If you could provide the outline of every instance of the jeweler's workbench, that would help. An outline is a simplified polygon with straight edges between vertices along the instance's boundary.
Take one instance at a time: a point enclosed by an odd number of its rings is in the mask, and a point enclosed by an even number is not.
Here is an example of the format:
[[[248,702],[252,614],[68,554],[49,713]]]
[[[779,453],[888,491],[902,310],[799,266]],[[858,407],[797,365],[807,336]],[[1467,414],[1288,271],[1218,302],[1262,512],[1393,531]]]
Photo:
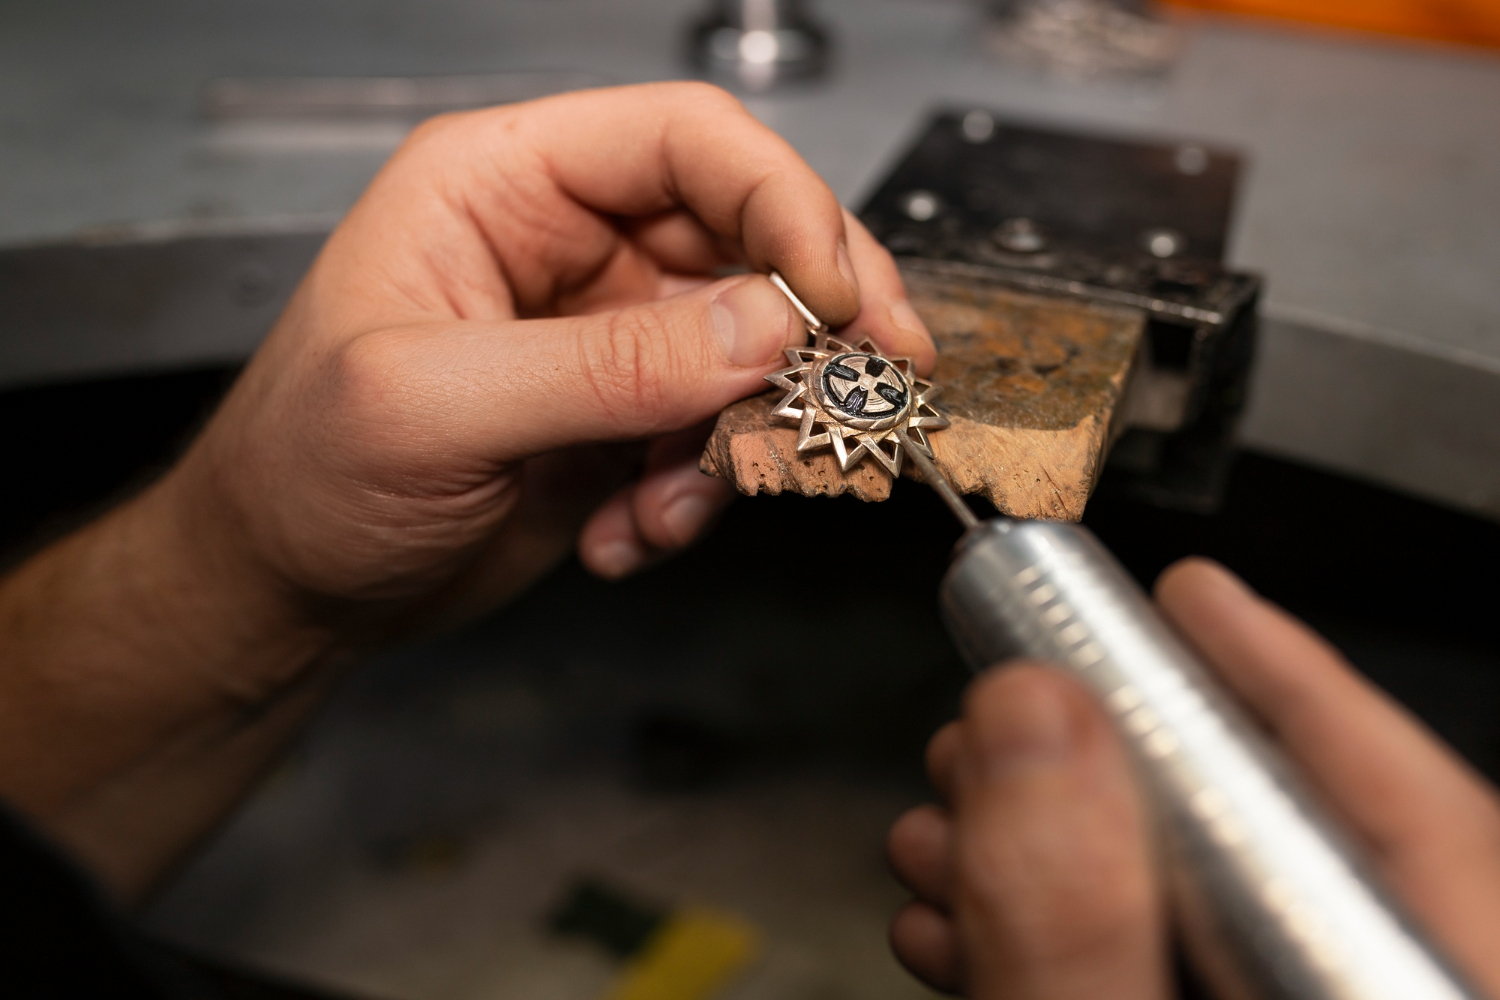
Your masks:
[[[1183,51],[1162,81],[1059,83],[993,60],[978,43],[978,6],[951,0],[822,0],[815,11],[834,33],[834,66],[825,80],[749,100],[752,110],[796,145],[848,203],[858,204],[934,103],[983,105],[1028,120],[1117,134],[1201,140],[1241,150],[1249,161],[1227,263],[1265,275],[1262,336],[1242,437],[1246,444],[1476,511],[1500,512],[1500,229],[1500,60],[1493,52],[1229,21],[1185,20]],[[685,25],[703,12],[699,0],[372,3],[356,0],[195,3],[191,18],[171,7],[73,0],[0,9],[0,248],[0,385],[12,386],[231,361],[253,349],[325,232],[411,125],[407,120],[351,115],[313,122],[232,115],[204,98],[217,78],[377,77],[558,71],[550,80],[516,79],[494,92],[516,96],[585,79],[625,82],[680,76]],[[103,280],[92,250],[109,257],[104,273],[140,273],[127,295]]]
[[[570,566],[488,622],[384,656],[353,677],[280,768],[141,918],[150,929],[186,947],[353,995],[431,1000],[598,998],[619,970],[610,955],[549,933],[545,920],[580,874],[602,876],[650,903],[721,905],[765,932],[765,952],[731,1000],[918,1000],[930,996],[889,957],[884,925],[903,897],[880,857],[889,821],[926,795],[920,748],[953,711],[966,677],[939,624],[932,596],[957,529],[930,492],[902,482],[886,506],[793,497],[736,504],[705,544],[628,582],[603,583]],[[1308,469],[1311,464],[1495,518],[1500,512],[1500,63],[1493,53],[1221,21],[1183,21],[1183,49],[1167,77],[1129,82],[1059,82],[995,60],[978,43],[978,4],[953,0],[819,0],[812,9],[834,39],[825,79],[747,99],[855,208],[866,203],[938,104],[1062,131],[1186,143],[1185,175],[1202,168],[1203,144],[1245,157],[1224,263],[1265,277],[1259,348],[1241,439],[1260,454],[1243,457],[1220,517],[1185,516],[1100,494],[1089,508],[1092,525],[1143,580],[1188,551],[1224,559],[1267,596],[1302,614],[1493,777],[1500,769],[1491,710],[1500,691],[1479,593],[1422,587],[1435,548],[1452,558],[1456,579],[1493,567],[1496,530],[1437,508]],[[680,77],[685,33],[707,0],[193,0],[60,0],[0,5],[0,376],[14,435],[68,444],[12,478],[40,490],[117,446],[95,412],[137,416],[152,396],[187,395],[175,422],[159,417],[162,461],[265,333],[324,237],[414,122],[460,92],[502,101],[585,84]],[[938,403],[954,424],[932,439],[939,464],[959,485],[1014,513],[1074,519],[1089,496],[1149,324],[1144,313],[948,281],[902,253],[914,299],[943,345]],[[886,478],[834,479],[828,453],[794,456],[795,426],[767,429],[775,392],[729,409],[708,460],[746,492],[772,489],[766,462],[804,491],[883,496]],[[337,106],[369,89],[416,98],[390,116]],[[862,584],[857,608],[827,597],[828,573]],[[320,114],[281,116],[260,106],[318,97]],[[80,422],[93,378],[138,374],[115,382]],[[1392,522],[1418,527],[1377,550],[1368,540]],[[994,476],[965,477],[961,466],[978,451]]]

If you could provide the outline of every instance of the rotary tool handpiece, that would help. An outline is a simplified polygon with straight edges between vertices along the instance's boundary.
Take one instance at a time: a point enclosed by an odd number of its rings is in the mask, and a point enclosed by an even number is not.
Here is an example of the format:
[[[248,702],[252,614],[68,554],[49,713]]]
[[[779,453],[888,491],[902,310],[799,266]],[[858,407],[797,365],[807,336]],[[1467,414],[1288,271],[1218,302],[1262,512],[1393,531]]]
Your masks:
[[[1376,883],[1350,843],[1303,785],[1280,751],[1268,741],[1156,611],[1146,596],[1088,530],[1071,524],[996,518],[969,530],[942,585],[941,604],[948,626],[969,664],[978,669],[1015,656],[1058,664],[1093,689],[1116,721],[1154,804],[1181,934],[1197,965],[1223,996],[1294,1000],[1477,1000],[1481,995],[1455,972]]]

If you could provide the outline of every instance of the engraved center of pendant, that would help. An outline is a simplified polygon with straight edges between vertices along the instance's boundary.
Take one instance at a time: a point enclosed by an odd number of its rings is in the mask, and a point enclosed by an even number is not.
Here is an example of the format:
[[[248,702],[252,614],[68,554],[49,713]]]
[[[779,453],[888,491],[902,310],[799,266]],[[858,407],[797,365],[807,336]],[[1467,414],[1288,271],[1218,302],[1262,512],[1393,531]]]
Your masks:
[[[821,390],[834,415],[860,421],[882,421],[900,416],[909,406],[910,391],[905,379],[891,363],[880,357],[860,352],[840,354],[824,364],[821,374]]]

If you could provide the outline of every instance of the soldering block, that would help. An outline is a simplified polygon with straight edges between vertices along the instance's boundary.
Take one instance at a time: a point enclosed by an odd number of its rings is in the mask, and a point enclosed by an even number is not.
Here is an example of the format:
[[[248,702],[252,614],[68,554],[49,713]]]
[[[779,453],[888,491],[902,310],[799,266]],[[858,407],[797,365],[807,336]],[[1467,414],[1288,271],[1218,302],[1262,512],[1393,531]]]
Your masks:
[[[1143,312],[1031,294],[911,267],[902,268],[913,306],[932,332],[940,354],[932,379],[942,390],[935,402],[953,425],[931,435],[936,464],[960,492],[983,494],[1003,513],[1016,517],[1079,520],[1098,476],[1118,409],[1145,329]],[[703,472],[730,480],[742,494],[791,492],[831,496],[848,493],[868,502],[889,497],[892,478],[875,463],[867,460],[844,474],[830,451],[796,454],[797,427],[772,416],[783,391],[775,390],[729,406],[721,414],[699,462]],[[915,475],[907,462],[903,475]]]

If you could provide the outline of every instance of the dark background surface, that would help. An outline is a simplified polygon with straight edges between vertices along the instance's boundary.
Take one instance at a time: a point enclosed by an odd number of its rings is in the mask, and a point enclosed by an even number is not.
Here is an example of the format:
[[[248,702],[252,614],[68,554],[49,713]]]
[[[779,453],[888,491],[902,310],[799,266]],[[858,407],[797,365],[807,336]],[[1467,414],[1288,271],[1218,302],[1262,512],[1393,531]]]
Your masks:
[[[912,802],[925,797],[921,750],[934,729],[954,714],[967,677],[938,620],[935,594],[959,528],[932,492],[903,479],[885,504],[788,496],[741,499],[709,538],[682,556],[622,583],[599,582],[570,561],[514,604],[459,632],[359,673],[295,754],[317,759],[345,728],[376,720],[380,736],[336,784],[353,804],[339,822],[350,831],[334,854],[361,843],[387,866],[431,832],[476,825],[496,796],[496,762],[422,723],[423,701],[497,671],[532,672],[564,707],[552,717],[568,721],[545,740],[562,747],[563,782],[601,761],[648,803],[789,783],[812,771],[858,788],[874,781]],[[1144,585],[1175,559],[1191,554],[1214,556],[1328,636],[1368,675],[1415,711],[1492,779],[1500,776],[1500,660],[1493,634],[1494,568],[1500,564],[1500,526],[1261,454],[1238,454],[1221,509],[1206,516],[1141,504],[1106,473],[1084,519]],[[231,367],[0,392],[6,489],[0,495],[0,550],[7,566],[148,484],[184,449],[237,373]],[[816,537],[823,530],[877,541],[886,573],[872,597],[842,601],[822,589]],[[224,920],[237,896],[200,876],[206,909],[188,922]],[[230,983],[280,996],[261,979],[213,962],[202,967]],[[594,661],[606,672],[579,680],[567,664]],[[1199,996],[1184,972],[1184,996]]]
[[[1493,722],[1500,695],[1500,657],[1497,653],[1494,574],[1500,563],[1500,525],[1264,455],[1240,453],[1221,510],[1209,516],[1159,509],[1116,495],[1107,472],[1084,520],[1144,584],[1182,555],[1203,554],[1224,562],[1261,592],[1310,622],[1340,646],[1362,670],[1418,713],[1492,778],[1500,774],[1500,727]],[[819,524],[882,538],[891,565],[904,567],[876,608],[820,604],[851,637],[843,655],[790,656],[791,673],[766,679],[803,688],[798,710],[738,723],[709,754],[796,755],[809,740],[899,767],[909,766],[933,724],[952,711],[965,676],[936,619],[935,592],[958,529],[933,495],[904,480],[886,505],[786,496],[740,500],[710,539],[686,555],[622,585],[597,582],[570,564],[525,600],[527,619],[557,617],[559,644],[587,642],[560,617],[581,606],[605,629],[641,646],[640,657],[669,654],[679,632],[721,629],[724,649],[742,649],[756,610],[771,618],[809,607],[807,594],[787,586],[787,567],[818,556],[801,541]],[[148,483],[185,446],[235,376],[229,367],[0,392],[6,488],[0,498],[0,543],[7,565]],[[646,719],[637,742],[646,767],[693,767],[673,758],[675,744],[715,739],[678,720]],[[871,674],[867,664],[894,659],[928,668]]]

